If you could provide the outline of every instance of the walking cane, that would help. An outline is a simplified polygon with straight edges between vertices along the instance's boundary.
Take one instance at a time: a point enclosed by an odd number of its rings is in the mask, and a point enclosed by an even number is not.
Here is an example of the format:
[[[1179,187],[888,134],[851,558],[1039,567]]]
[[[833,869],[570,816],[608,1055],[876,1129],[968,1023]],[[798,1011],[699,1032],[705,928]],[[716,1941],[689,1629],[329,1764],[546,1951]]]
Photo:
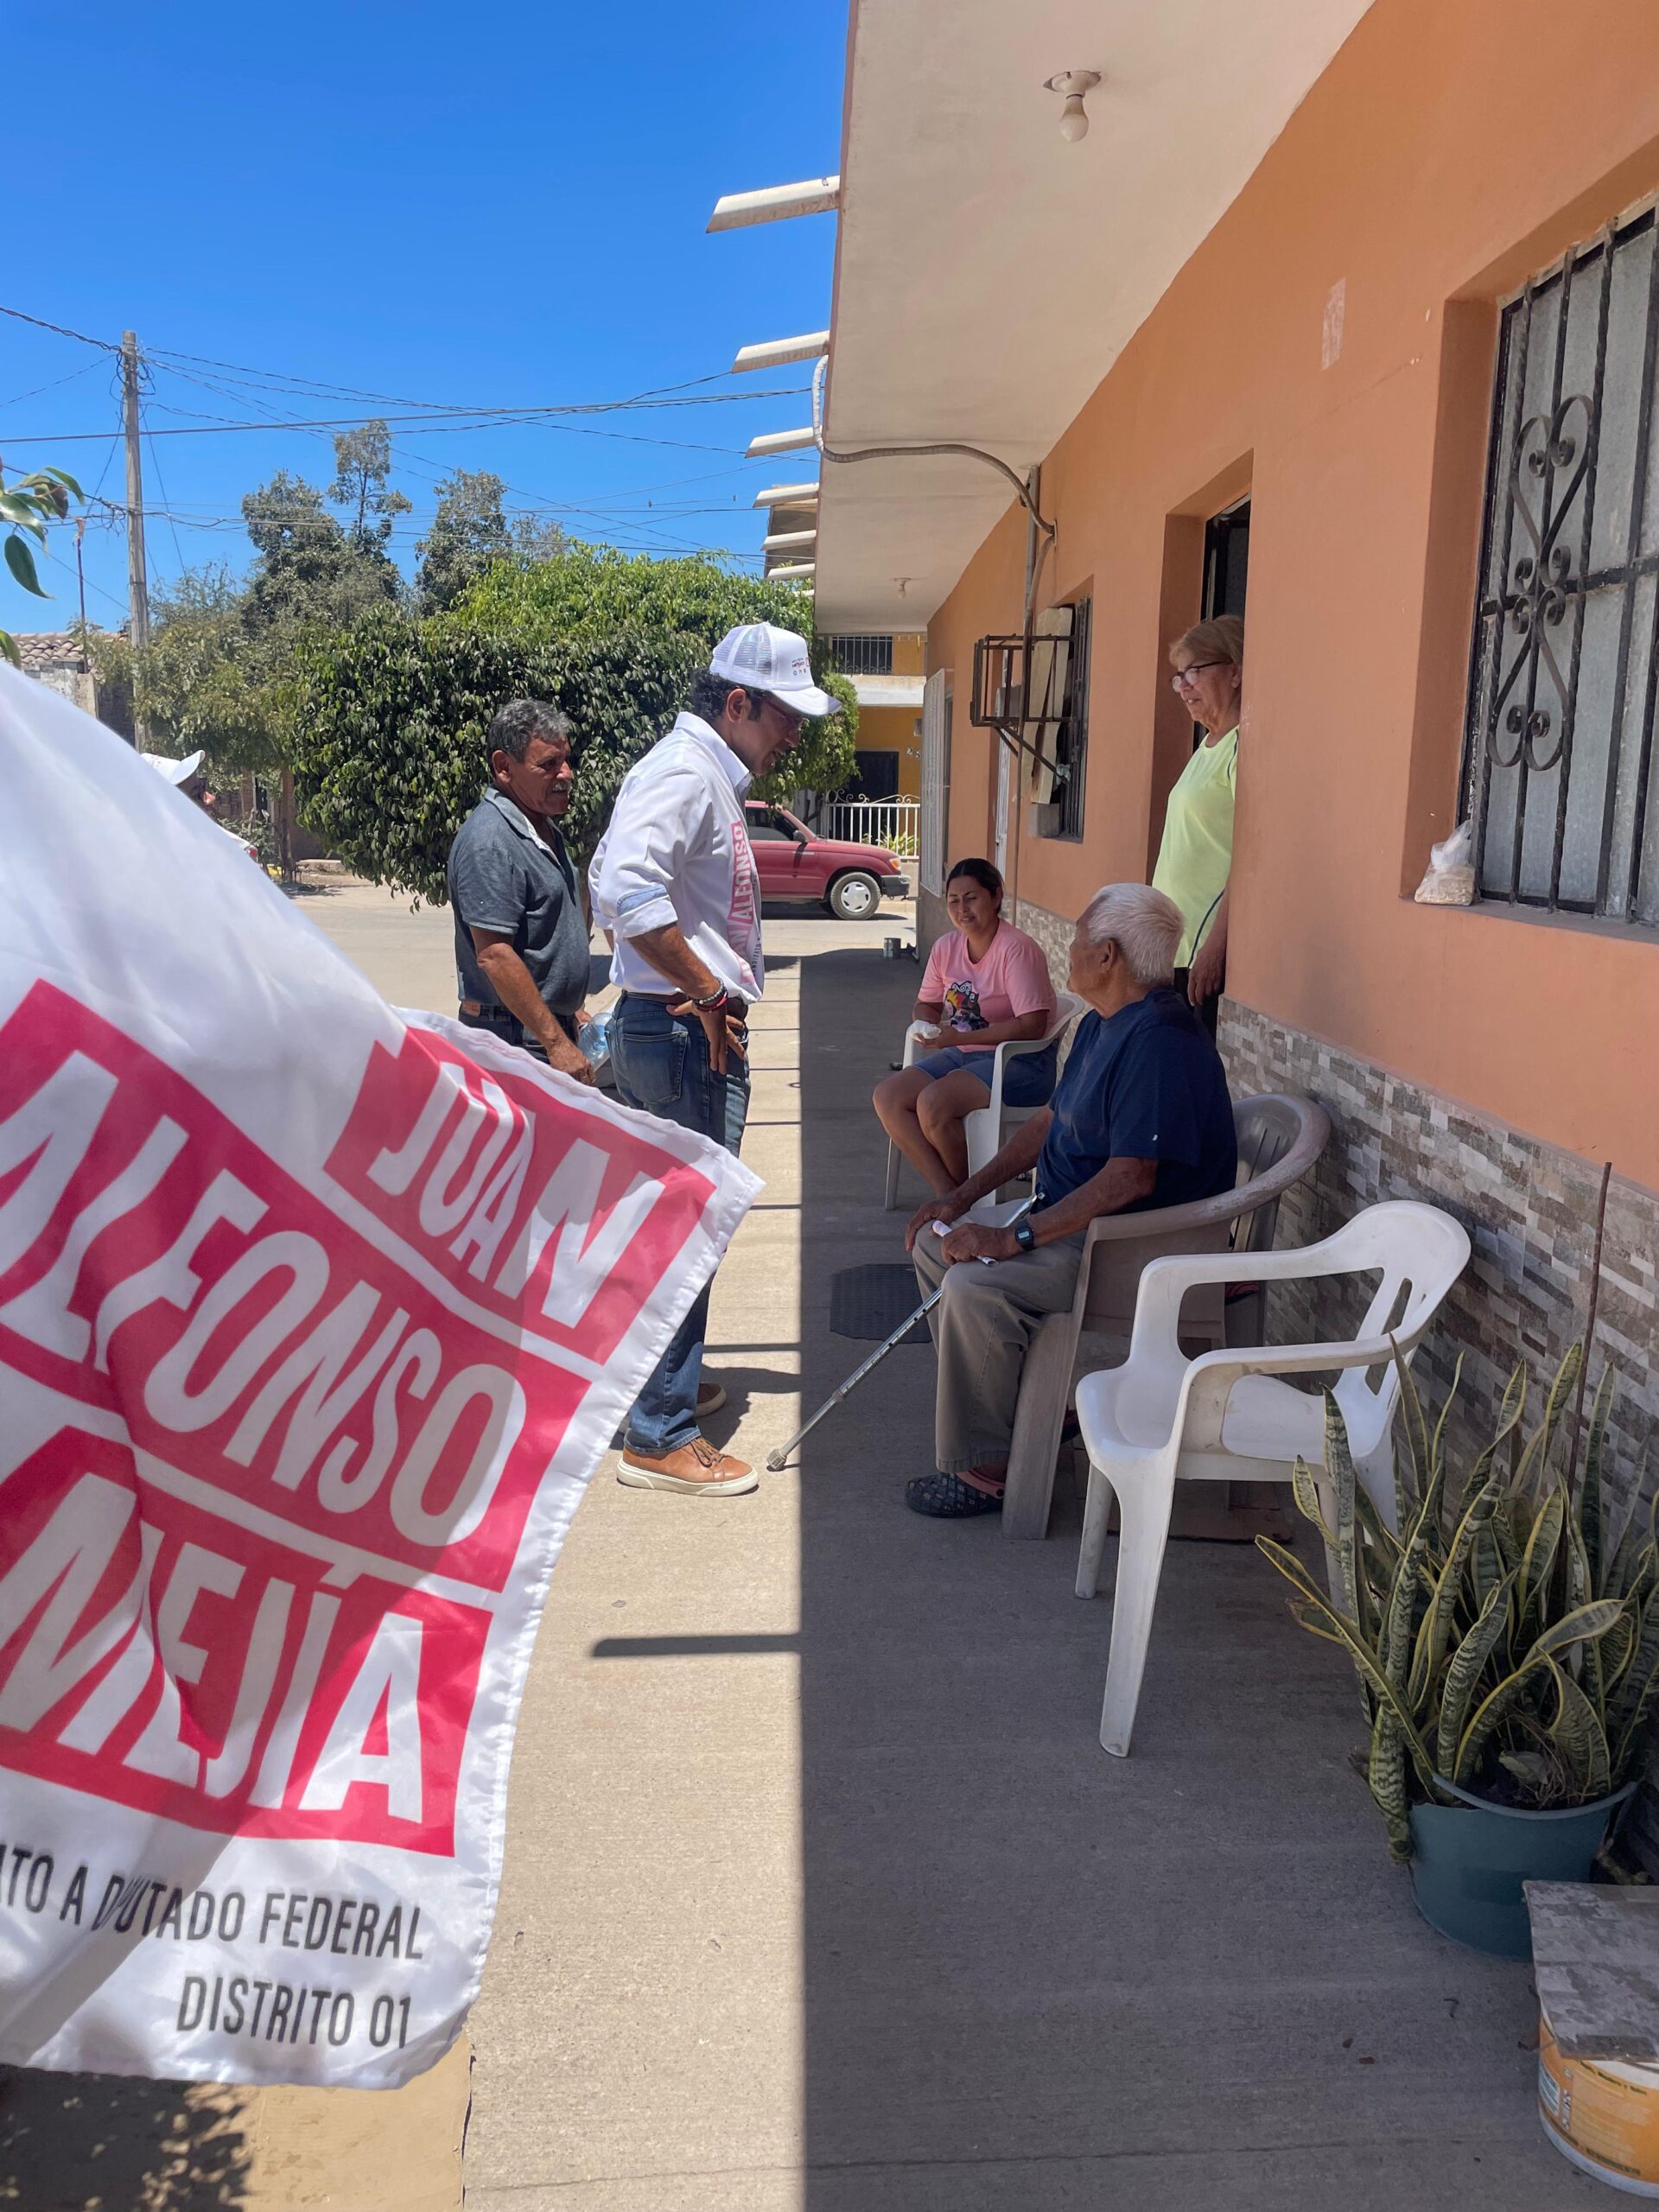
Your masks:
[[[885,1357],[906,1337],[911,1329],[938,1304],[944,1294],[944,1283],[881,1343],[786,1442],[769,1454],[765,1464],[769,1471],[779,1471],[794,1449]],[[1000,1226],[1011,1226],[1030,1211],[1035,1200],[1027,1199]]]

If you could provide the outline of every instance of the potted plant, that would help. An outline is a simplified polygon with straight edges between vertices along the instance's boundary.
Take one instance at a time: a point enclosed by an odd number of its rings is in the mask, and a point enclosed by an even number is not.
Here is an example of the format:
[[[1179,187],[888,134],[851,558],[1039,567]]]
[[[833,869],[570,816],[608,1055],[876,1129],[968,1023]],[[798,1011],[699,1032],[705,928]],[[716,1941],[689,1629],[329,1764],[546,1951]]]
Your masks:
[[[1586,1879],[1611,1819],[1639,1781],[1659,1675],[1659,1552],[1653,1515],[1631,1507],[1616,1533],[1610,1525],[1601,1476],[1613,1377],[1604,1373],[1584,1439],[1581,1470],[1560,1464],[1582,1350],[1575,1344],[1561,1362],[1533,1433],[1520,1444],[1527,1389],[1523,1367],[1510,1377],[1494,1437],[1465,1474],[1447,1469],[1445,1440],[1457,1379],[1432,1435],[1402,1362],[1400,1400],[1407,1449],[1396,1454],[1397,1536],[1357,1481],[1337,1402],[1327,1392],[1325,1496],[1335,1516],[1328,1526],[1316,1480],[1303,1462],[1294,1470],[1295,1500],[1326,1541],[1331,1592],[1288,1550],[1262,1537],[1256,1543],[1295,1589],[1291,1609],[1302,1625],[1350,1653],[1358,1677],[1370,1745],[1357,1759],[1385,1821],[1392,1855],[1411,1863],[1417,1904],[1435,1928],[1475,1948],[1519,1957],[1530,1953],[1523,1881]]]

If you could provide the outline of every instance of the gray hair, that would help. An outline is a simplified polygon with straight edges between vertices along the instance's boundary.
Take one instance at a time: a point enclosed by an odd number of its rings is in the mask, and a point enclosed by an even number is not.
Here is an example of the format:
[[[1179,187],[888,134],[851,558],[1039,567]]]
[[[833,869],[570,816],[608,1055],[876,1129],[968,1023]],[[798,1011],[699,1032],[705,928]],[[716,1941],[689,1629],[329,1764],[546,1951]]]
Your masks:
[[[499,707],[490,721],[486,743],[490,755],[500,750],[517,761],[524,761],[531,741],[539,737],[549,741],[570,740],[573,726],[569,717],[550,702],[522,697]]]
[[[1147,988],[1168,985],[1173,982],[1174,955],[1185,926],[1181,912],[1168,896],[1147,885],[1122,883],[1105,886],[1092,897],[1079,918],[1077,926],[1090,943],[1098,947],[1109,942],[1116,943],[1135,981]]]

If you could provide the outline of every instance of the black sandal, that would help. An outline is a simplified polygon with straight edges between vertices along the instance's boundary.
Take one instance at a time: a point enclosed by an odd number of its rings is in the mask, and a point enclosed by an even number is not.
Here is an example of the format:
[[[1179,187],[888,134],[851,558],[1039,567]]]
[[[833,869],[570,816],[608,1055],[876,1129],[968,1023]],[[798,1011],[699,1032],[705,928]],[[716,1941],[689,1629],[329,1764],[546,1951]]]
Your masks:
[[[925,1516],[940,1518],[972,1517],[1002,1510],[1002,1496],[988,1493],[953,1474],[935,1471],[912,1479],[906,1484],[905,1501],[908,1509]]]

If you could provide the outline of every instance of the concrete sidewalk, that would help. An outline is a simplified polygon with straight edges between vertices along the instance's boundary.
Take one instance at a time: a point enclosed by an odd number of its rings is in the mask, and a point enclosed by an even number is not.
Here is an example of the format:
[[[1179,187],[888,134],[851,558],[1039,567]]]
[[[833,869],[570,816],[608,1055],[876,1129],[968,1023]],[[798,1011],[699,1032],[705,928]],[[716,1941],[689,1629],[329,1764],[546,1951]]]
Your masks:
[[[1535,2012],[1525,1970],[1456,1950],[1421,1922],[1346,1755],[1357,1734],[1352,1681],[1335,1656],[1292,1624],[1273,1573],[1248,1547],[1181,1543],[1171,1551],[1134,1759],[1109,1761],[1096,1743],[1110,1606],[1072,1598],[1077,1509],[1068,1494],[1047,1544],[1006,1545],[995,1522],[930,1524],[903,1510],[902,1479],[931,1463],[931,1357],[898,1351],[755,1497],[698,1502],[625,1491],[601,1469],[559,1566],[518,1738],[501,1913],[480,2006],[467,2172],[468,2212],[1035,2212],[1087,2207],[1543,2212],[1596,2197],[1541,2139],[1534,2109]],[[715,1432],[760,1461],[862,1356],[826,1331],[831,1272],[899,1253],[900,1216],[880,1211],[882,1154],[868,1096],[900,1037],[918,971],[880,960],[881,921],[861,930],[796,917],[768,924],[775,972],[755,1028],[755,1103],[746,1155],[767,1180],[716,1287],[709,1363],[733,1397]]]
[[[902,1480],[931,1463],[931,1355],[899,1350],[755,1497],[698,1502],[621,1491],[607,1461],[584,1501],[555,1577],[514,1751],[505,1873],[483,1996],[474,2015],[467,2212],[1060,2212],[1060,2208],[1238,2212],[1551,2212],[1606,2201],[1542,2143],[1534,2111],[1535,2012],[1526,1969],[1458,1951],[1421,1922],[1346,1755],[1358,1733],[1352,1681],[1337,1656],[1293,1626],[1272,1570],[1247,1548],[1184,1542],[1171,1548],[1133,1759],[1109,1761],[1096,1743],[1110,1606],[1071,1597],[1078,1513],[1066,1484],[1047,1544],[1006,1545],[994,1520],[937,1525],[904,1511]],[[767,1182],[718,1279],[710,1357],[732,1400],[714,1432],[758,1461],[868,1350],[827,1333],[830,1274],[899,1254],[902,1216],[881,1212],[882,1153],[868,1093],[896,1051],[918,971],[879,953],[896,919],[840,925],[785,909],[768,919],[772,983],[754,1025],[755,1096],[746,1155]],[[36,2075],[18,2078],[4,2109],[20,2139],[0,2178],[26,2212],[441,2212],[456,2202],[466,2049],[394,2099],[348,2092],[249,2094]],[[449,918],[347,885],[304,906],[395,1001],[448,1007]]]

